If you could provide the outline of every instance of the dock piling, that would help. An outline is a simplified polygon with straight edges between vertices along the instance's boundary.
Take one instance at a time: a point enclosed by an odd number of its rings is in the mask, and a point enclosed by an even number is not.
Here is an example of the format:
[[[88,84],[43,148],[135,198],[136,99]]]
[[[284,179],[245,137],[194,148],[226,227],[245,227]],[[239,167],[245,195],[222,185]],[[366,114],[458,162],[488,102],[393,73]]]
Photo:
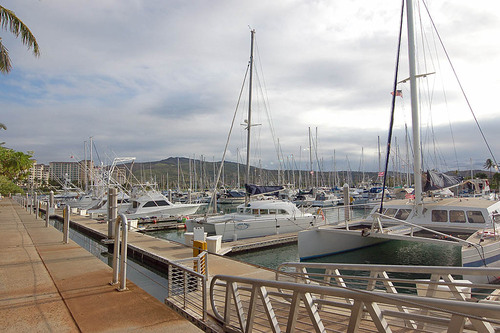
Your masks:
[[[63,243],[68,244],[69,242],[69,225],[71,208],[68,205],[64,208],[63,213],[63,221],[64,219],[63,226]]]

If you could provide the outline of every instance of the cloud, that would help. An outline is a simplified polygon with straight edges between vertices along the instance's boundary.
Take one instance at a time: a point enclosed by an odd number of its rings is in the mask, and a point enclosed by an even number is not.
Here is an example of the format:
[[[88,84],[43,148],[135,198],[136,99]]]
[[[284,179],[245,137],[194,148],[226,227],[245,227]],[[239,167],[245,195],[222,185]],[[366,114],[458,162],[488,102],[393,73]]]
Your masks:
[[[0,32],[14,62],[14,70],[0,81],[1,120],[9,129],[0,133],[7,146],[23,151],[33,150],[40,163],[68,159],[70,155],[83,155],[83,142],[92,137],[107,155],[136,156],[139,161],[159,160],[171,156],[206,156],[220,160],[249,60],[250,28],[256,29],[255,60],[259,75],[254,76],[253,117],[257,126],[254,131],[255,164],[277,167],[276,141],[279,137],[282,155],[299,159],[300,151],[309,146],[308,127],[314,133],[318,127],[318,157],[331,166],[334,149],[338,168],[358,167],[362,148],[367,170],[378,169],[378,139],[385,148],[388,127],[395,63],[400,7],[383,1],[237,1],[117,1],[5,0],[4,6],[13,10],[33,31],[41,47],[41,57],[37,59],[19,41],[5,31]],[[480,6],[461,0],[429,4],[429,9],[478,118],[484,121],[485,131],[494,139],[490,142],[495,153],[496,120],[495,99],[499,87],[497,59],[500,53],[500,45],[492,42],[500,29],[499,3],[489,0]],[[453,73],[421,48],[438,49],[439,39],[427,29],[425,37],[418,40],[418,53],[426,59],[419,61],[419,72],[438,72],[419,84],[428,91],[421,92],[423,136],[429,148],[434,140],[428,133],[440,133],[458,124],[453,139],[440,135],[439,149],[425,148],[426,153],[440,151],[444,157],[425,160],[446,161],[445,167],[473,159],[476,164],[489,157],[487,151],[477,148],[484,145],[457,83],[451,83]],[[244,90],[230,143],[228,159],[236,160],[236,149],[245,154],[246,136],[241,125],[247,117],[248,93]],[[408,84],[400,86],[405,97],[397,98],[395,132],[402,150],[404,140],[404,125],[411,122]],[[408,76],[406,44],[403,40],[400,79]],[[443,88],[453,88],[442,98]],[[303,154],[301,162],[305,164],[309,154]],[[423,14],[419,21],[430,23]],[[273,118],[271,130],[268,117]]]

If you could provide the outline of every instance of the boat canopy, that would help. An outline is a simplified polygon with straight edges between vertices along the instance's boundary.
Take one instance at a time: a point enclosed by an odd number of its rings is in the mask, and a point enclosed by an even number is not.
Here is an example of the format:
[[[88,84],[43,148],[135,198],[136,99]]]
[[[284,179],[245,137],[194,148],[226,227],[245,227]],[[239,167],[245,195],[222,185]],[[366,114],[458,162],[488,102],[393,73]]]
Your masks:
[[[462,182],[463,178],[458,176],[452,176],[442,173],[436,171],[428,170],[424,187],[424,191],[428,191],[441,189],[448,188],[452,186],[456,185]]]
[[[247,193],[251,196],[254,195],[271,193],[279,191],[283,189],[285,187],[281,186],[261,186],[250,184],[245,184],[245,188]]]

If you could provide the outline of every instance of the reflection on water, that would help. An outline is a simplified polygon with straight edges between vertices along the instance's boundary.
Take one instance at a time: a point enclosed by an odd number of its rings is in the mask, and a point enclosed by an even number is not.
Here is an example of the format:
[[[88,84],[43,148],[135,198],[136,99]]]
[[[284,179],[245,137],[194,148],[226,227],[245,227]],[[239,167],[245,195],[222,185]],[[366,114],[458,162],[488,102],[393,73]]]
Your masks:
[[[366,248],[339,254],[307,260],[311,262],[340,263],[379,264],[418,265],[426,265],[461,266],[460,248],[447,245],[425,244],[416,242],[390,241]],[[295,262],[299,261],[297,244],[288,244],[270,248],[245,252],[231,255],[232,258],[245,262],[269,268],[276,269],[282,262]],[[152,236],[178,242],[184,244],[184,230],[173,230],[171,231],[159,231],[147,233]],[[344,207],[341,206],[323,210],[329,223],[336,223],[344,219]],[[352,218],[364,218],[370,210],[356,209],[351,211]],[[234,211],[236,205],[222,205],[227,212]],[[318,208],[311,208],[310,212],[315,212]]]
[[[131,281],[145,291],[163,303],[165,298],[168,294],[167,289],[167,272],[161,272],[151,268],[143,266],[142,264],[128,257],[127,264],[127,279]],[[112,268],[112,254],[108,252],[107,246],[75,230],[70,228],[69,235],[71,240],[72,240]],[[58,220],[50,220],[50,224],[60,231],[62,232],[63,226],[62,222]],[[112,278],[112,274],[110,272],[110,282]]]

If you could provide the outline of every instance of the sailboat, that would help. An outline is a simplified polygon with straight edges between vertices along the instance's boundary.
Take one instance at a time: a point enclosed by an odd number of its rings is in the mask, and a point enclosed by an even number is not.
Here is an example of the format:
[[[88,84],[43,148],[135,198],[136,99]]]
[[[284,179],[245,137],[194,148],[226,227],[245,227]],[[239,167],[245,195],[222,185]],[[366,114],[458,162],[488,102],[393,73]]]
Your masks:
[[[461,248],[462,267],[500,267],[500,235],[496,223],[500,221],[500,202],[482,197],[452,198],[423,198],[419,118],[417,86],[417,76],[415,62],[413,14],[412,0],[407,0],[408,48],[409,60],[414,158],[414,193],[401,200],[394,200],[384,206],[373,208],[369,219],[347,222],[341,226],[322,226],[298,233],[298,252],[301,260],[318,257],[355,250],[391,240],[399,240],[439,244],[451,244]],[[478,283],[489,283],[500,277],[466,277],[465,278]]]
[[[186,220],[186,230],[191,233],[194,228],[202,228],[210,235],[221,235],[223,241],[234,241],[238,239],[258,237],[276,234],[295,232],[316,226],[321,220],[311,213],[307,213],[297,208],[295,204],[289,201],[277,200],[250,200],[251,195],[261,195],[266,193],[280,191],[283,187],[256,186],[249,183],[250,177],[250,148],[251,138],[250,131],[252,126],[251,117],[252,96],[253,56],[255,30],[251,30],[251,43],[249,67],[249,98],[248,117],[246,121],[247,138],[246,181],[245,187],[246,189],[245,202],[237,206],[237,212],[218,216],[214,216]]]

